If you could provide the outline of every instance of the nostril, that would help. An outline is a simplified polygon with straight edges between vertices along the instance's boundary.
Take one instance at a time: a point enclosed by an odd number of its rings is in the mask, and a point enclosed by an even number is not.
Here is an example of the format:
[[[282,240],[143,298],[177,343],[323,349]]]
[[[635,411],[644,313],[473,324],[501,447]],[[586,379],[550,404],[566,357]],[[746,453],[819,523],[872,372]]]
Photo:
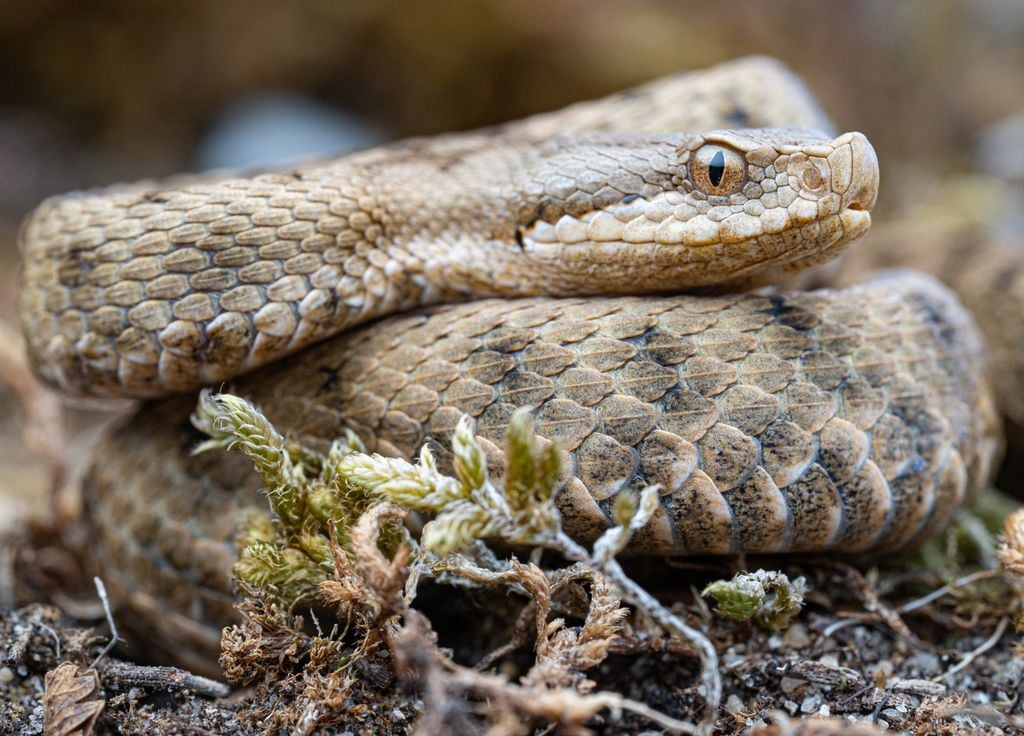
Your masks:
[[[837,159],[837,163],[841,162],[846,175],[841,178],[848,184],[842,198],[843,207],[849,210],[865,212],[873,209],[877,197],[879,185],[879,168],[875,151],[865,136],[859,133],[850,133],[840,138],[845,145],[836,151],[843,151],[841,159]]]

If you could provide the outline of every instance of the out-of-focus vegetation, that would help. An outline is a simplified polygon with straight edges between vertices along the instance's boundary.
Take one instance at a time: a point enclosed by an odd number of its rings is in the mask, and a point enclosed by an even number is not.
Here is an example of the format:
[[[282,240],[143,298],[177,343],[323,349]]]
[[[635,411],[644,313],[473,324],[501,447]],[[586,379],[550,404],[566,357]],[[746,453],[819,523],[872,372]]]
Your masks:
[[[193,166],[195,150],[226,105],[257,90],[286,90],[346,109],[397,136],[473,127],[595,96],[682,68],[706,66],[741,54],[766,53],[778,56],[804,76],[842,126],[866,131],[888,168],[904,161],[923,162],[943,172],[968,167],[974,131],[1024,106],[1024,5],[1014,0],[866,0],[850,3],[786,0],[769,3],[642,0],[625,5],[611,0],[437,0],[428,2],[317,0],[291,4],[266,0],[182,0],[165,3],[6,0],[0,18],[0,212],[13,221],[45,194],[119,179],[165,174]]]

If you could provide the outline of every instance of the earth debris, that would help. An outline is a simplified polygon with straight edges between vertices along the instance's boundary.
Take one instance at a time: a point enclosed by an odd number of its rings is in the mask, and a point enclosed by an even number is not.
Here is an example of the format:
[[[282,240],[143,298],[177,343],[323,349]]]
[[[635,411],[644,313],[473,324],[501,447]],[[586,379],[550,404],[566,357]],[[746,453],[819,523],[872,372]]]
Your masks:
[[[555,508],[558,450],[534,438],[527,413],[516,414],[509,431],[506,468],[499,481],[492,478],[468,421],[455,432],[453,475],[442,473],[428,449],[413,463],[367,455],[356,437],[348,435],[323,456],[284,439],[250,403],[233,396],[204,394],[193,421],[212,437],[201,449],[228,447],[248,454],[261,474],[273,514],[247,519],[239,535],[237,624],[224,630],[220,663],[233,692],[174,668],[129,663],[101,653],[110,638],[53,606],[34,601],[1,616],[0,732],[29,734],[152,733],[409,733],[506,734],[557,733],[912,734],[1024,733],[1020,702],[1024,679],[1020,639],[1024,512],[1010,514],[1001,540],[977,530],[985,514],[969,517],[922,550],[861,571],[831,559],[757,559],[673,564],[667,581],[665,561],[616,559],[656,503],[657,488],[638,491],[615,509],[616,524],[589,551],[563,535]],[[32,539],[33,555],[11,555],[6,580],[34,579],[22,568],[57,553],[71,536]],[[696,590],[718,601],[718,614]]]

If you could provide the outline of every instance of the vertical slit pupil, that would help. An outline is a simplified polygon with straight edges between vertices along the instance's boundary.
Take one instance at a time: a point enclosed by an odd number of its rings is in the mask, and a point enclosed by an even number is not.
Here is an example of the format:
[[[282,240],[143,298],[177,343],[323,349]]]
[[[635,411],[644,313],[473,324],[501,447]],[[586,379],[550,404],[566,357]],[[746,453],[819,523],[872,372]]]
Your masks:
[[[711,183],[715,187],[719,186],[724,175],[725,163],[725,158],[723,150],[718,150],[712,157],[708,166],[708,176]]]

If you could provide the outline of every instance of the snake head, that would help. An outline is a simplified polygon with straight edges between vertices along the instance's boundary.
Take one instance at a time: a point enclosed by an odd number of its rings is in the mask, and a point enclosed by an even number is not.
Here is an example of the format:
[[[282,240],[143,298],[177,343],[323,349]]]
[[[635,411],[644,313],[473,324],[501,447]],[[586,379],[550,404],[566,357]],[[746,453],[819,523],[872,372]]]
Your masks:
[[[846,133],[834,139],[804,129],[753,129],[590,144],[591,156],[581,168],[579,155],[553,158],[541,172],[539,216],[518,235],[524,255],[542,264],[550,280],[575,293],[632,293],[655,290],[674,290],[757,283],[831,259],[867,230],[878,189],[878,164],[873,148],[862,133]]]

